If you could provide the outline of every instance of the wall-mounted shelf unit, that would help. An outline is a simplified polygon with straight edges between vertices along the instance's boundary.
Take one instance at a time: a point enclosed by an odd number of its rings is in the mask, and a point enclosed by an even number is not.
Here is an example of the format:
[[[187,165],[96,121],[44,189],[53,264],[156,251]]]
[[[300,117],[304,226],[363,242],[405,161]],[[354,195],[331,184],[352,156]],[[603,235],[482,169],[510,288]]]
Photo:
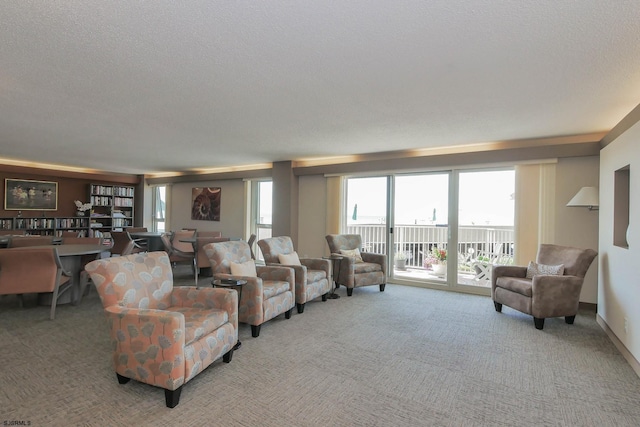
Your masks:
[[[89,200],[92,205],[90,227],[93,235],[100,235],[103,233],[113,231],[120,231],[126,228],[133,226],[135,191],[134,187],[117,185],[89,184]]]
[[[10,218],[0,218],[0,230],[12,230],[19,234],[25,233],[33,235],[49,235],[60,236],[63,231],[76,231],[81,235],[85,236],[89,234],[89,217],[84,217],[14,217]]]

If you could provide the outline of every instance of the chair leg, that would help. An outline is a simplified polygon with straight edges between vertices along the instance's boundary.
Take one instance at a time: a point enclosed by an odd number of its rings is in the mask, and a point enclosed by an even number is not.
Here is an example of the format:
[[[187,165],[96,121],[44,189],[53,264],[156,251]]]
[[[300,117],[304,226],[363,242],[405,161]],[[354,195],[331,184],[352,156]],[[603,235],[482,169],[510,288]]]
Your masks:
[[[350,296],[348,297],[352,296],[353,292],[353,289],[355,288],[347,288],[347,296]]]
[[[575,319],[575,315],[571,316],[565,316],[565,322],[568,324],[573,324]]]
[[[232,348],[232,349],[223,355],[223,362],[225,363],[229,363],[231,362],[234,350],[234,348]]]
[[[502,303],[497,303],[499,302],[494,301],[494,305],[495,309],[497,312],[501,312],[502,308]]]
[[[130,380],[130,378],[126,377],[123,376],[117,373],[116,373],[119,384],[125,384],[129,382]]]
[[[543,318],[538,318],[534,317],[534,324],[536,329],[541,330],[543,329],[545,319]]]
[[[386,284],[380,284],[379,287],[380,288],[380,292],[384,292]]]
[[[296,304],[297,308],[297,312],[300,314],[302,314],[304,311],[305,305],[304,303],[302,304]]]
[[[17,294],[18,301],[19,307],[20,308],[22,309],[24,306],[24,301],[23,294]]]
[[[180,398],[181,391],[183,386],[181,386],[175,390],[169,390],[165,389],[165,396],[166,406],[169,408],[173,408],[178,405]]]
[[[322,295],[322,301],[325,302],[327,301],[328,297],[328,293],[326,293]]]
[[[291,317],[292,312],[293,308],[290,309],[285,312],[285,317],[286,319],[290,319]]]
[[[261,325],[251,325],[252,337],[258,337],[260,333],[260,331]]]

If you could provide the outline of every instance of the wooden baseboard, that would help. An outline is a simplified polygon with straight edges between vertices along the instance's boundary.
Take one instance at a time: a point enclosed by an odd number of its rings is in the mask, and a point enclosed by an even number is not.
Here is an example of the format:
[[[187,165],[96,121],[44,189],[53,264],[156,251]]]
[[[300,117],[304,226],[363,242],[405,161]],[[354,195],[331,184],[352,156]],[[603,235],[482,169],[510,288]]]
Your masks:
[[[608,326],[604,320],[597,314],[596,319],[597,322],[605,332],[630,365],[637,375],[640,377],[640,362],[633,356],[622,342],[618,338]]]

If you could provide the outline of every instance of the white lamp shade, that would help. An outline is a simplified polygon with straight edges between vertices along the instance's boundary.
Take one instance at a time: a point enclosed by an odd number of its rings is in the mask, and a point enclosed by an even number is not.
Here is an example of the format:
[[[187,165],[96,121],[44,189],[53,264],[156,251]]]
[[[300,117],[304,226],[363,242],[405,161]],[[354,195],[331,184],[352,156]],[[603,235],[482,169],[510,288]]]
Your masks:
[[[567,204],[567,206],[578,207],[599,207],[599,198],[598,189],[595,187],[582,187],[578,192]]]

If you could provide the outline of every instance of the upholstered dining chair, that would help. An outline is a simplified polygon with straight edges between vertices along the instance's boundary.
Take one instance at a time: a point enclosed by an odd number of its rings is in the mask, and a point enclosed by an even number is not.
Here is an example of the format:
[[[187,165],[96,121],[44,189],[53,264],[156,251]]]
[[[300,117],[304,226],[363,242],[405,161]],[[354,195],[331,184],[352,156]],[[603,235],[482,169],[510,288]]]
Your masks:
[[[183,230],[162,234],[161,239],[171,262],[173,266],[179,263],[189,263],[193,270],[195,283],[196,287],[198,283],[198,270],[196,252],[196,243],[195,238],[197,231],[183,229]],[[189,239],[194,239],[193,244],[181,241]]]
[[[544,326],[545,318],[556,317],[565,317],[566,324],[573,324],[578,311],[580,294],[586,273],[598,253],[594,250],[548,244],[543,244],[539,246],[536,262],[530,262],[528,267],[520,266],[494,265],[492,271],[491,279],[492,285],[492,297],[496,311],[501,313],[503,305],[533,316],[535,328],[541,330]]]
[[[71,288],[71,273],[63,268],[56,250],[53,246],[49,248],[39,248],[23,247],[12,249],[0,249],[0,295],[17,295],[21,307],[23,303],[22,295],[32,293],[52,293],[52,299],[50,313],[50,319],[54,321],[57,302],[60,296]]]
[[[214,279],[241,279],[247,282],[242,288],[239,306],[239,322],[248,323],[251,327],[253,337],[259,337],[261,325],[284,312],[286,320],[290,318],[292,310],[295,304],[295,278],[293,269],[288,267],[264,266],[256,266],[246,241],[230,241],[210,244],[203,246],[210,262]]]
[[[379,254],[362,251],[362,237],[358,234],[329,234],[326,238],[331,254],[342,259],[335,263],[339,266],[337,274],[334,274],[334,279],[337,287],[342,284],[346,287],[348,296],[352,296],[353,290],[356,287],[375,285],[379,285],[380,293],[385,290],[387,274],[387,258],[385,254]]]
[[[294,269],[295,273],[295,295],[296,305],[298,313],[304,313],[305,303],[321,296],[323,301],[327,301],[327,296],[331,289],[330,279],[331,275],[331,264],[328,259],[316,258],[300,258],[295,250],[292,240],[289,236],[282,236],[258,240],[258,245],[261,249],[266,265],[285,265]]]
[[[167,407],[173,408],[178,404],[183,385],[221,357],[225,363],[231,362],[234,346],[238,340],[237,327],[237,293],[232,290],[217,288],[174,287],[172,270],[169,258],[165,252],[147,252],[92,261],[85,266],[100,296],[108,322],[113,352],[113,362],[118,380],[122,385],[132,379],[164,389]]]
[[[132,253],[145,252],[147,249],[147,244],[145,239],[133,239],[130,235],[128,231],[111,231],[110,233],[112,241],[112,246],[110,250],[112,256],[121,256],[128,255]]]
[[[34,246],[53,245],[53,236],[32,236],[26,235],[24,236],[13,236],[10,241],[10,248],[17,248]]]

